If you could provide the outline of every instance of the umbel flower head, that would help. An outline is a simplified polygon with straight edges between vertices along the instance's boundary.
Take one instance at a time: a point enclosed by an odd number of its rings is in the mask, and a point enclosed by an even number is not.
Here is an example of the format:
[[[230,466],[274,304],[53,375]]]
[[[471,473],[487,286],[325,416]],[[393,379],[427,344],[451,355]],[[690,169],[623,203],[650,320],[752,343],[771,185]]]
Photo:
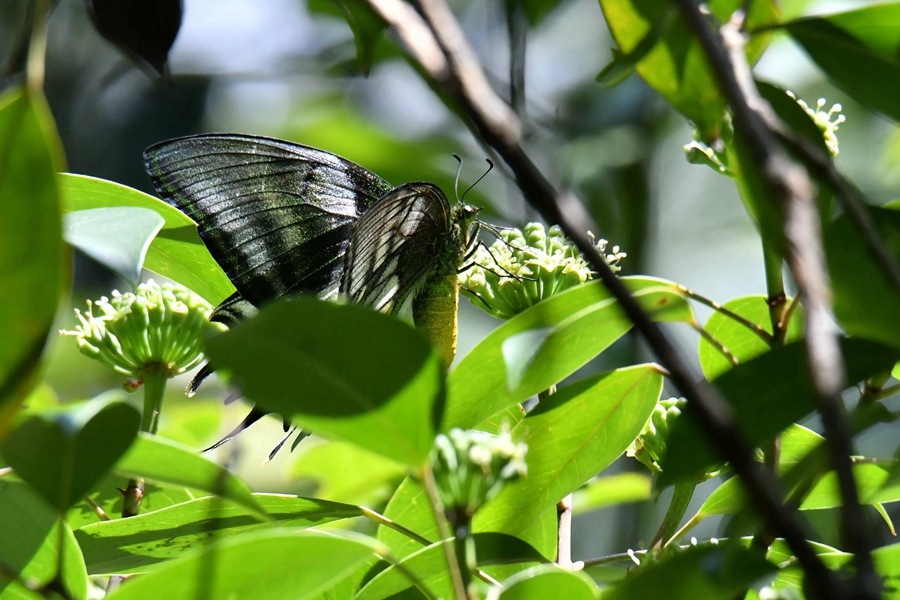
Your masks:
[[[514,442],[509,432],[505,431],[497,435],[473,430],[452,429],[447,435],[441,434],[436,437],[433,464],[434,476],[442,503],[449,518],[456,524],[461,520],[468,521],[483,504],[498,494],[504,484],[527,474],[525,459],[527,444]]]
[[[513,228],[500,231],[500,238],[489,248],[479,247],[473,258],[474,265],[459,275],[461,291],[472,299],[474,303],[498,318],[508,319],[544,299],[592,279],[593,273],[586,260],[558,226],[552,226],[547,231],[541,223],[530,223],[522,230]],[[596,241],[595,247],[614,271],[619,271],[618,262],[627,256],[616,246],[612,247],[612,253],[606,254],[608,242],[603,239]]]
[[[823,110],[826,104],[826,100],[822,97],[817,100],[815,108],[810,107],[804,100],[798,99],[794,93],[787,91],[787,95],[794,99],[801,108],[812,118],[816,125],[822,133],[827,147],[832,157],[836,157],[839,153],[838,142],[836,132],[841,124],[846,120],[845,115],[841,114],[842,109],[842,105],[838,103],[834,104],[827,112]]]
[[[208,321],[212,306],[201,297],[181,285],[165,283],[160,285],[150,280],[138,286],[134,293],[112,292],[112,298],[102,297],[96,301],[88,300],[86,313],[75,308],[78,324],[73,331],[60,331],[61,335],[76,336],[80,352],[108,365],[118,372],[140,381],[146,369],[162,369],[169,378],[193,368],[202,360],[201,341],[206,334],[225,329],[222,325]]]

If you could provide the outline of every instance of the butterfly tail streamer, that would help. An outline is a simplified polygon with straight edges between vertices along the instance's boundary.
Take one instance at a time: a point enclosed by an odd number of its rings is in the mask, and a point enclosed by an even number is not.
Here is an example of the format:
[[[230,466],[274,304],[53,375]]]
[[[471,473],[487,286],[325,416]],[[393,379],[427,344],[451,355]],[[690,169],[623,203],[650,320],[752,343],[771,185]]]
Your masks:
[[[233,439],[260,419],[267,414],[269,414],[269,412],[254,406],[246,417],[230,432],[227,435],[211,446],[203,450],[203,452],[207,452],[216,448]]]

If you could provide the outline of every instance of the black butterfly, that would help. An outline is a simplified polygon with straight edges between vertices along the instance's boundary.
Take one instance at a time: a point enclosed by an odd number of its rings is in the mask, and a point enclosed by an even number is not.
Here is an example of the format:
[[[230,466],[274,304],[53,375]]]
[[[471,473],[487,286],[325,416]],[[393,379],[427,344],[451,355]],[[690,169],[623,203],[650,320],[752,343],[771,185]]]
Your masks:
[[[211,319],[230,325],[254,313],[264,303],[287,294],[313,294],[326,299],[339,295],[389,313],[397,312],[412,295],[415,321],[432,330],[429,311],[436,304],[456,303],[455,284],[457,270],[475,247],[479,225],[474,208],[461,204],[451,206],[443,192],[430,182],[414,182],[395,187],[359,165],[327,152],[281,140],[224,133],[180,138],[153,145],[144,152],[146,168],[159,195],[197,222],[200,237],[238,290],[214,310]],[[265,412],[254,407],[237,432],[259,419]],[[205,365],[189,387],[192,392],[213,369]],[[445,349],[445,361],[450,362],[455,344],[455,318],[452,333],[453,347]],[[449,339],[449,331],[437,335]]]

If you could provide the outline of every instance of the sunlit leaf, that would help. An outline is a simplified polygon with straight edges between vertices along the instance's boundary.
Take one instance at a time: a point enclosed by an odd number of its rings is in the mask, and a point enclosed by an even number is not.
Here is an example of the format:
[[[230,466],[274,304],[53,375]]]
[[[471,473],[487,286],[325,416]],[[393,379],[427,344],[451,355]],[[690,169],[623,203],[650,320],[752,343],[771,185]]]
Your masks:
[[[738,361],[744,362],[765,352],[771,345],[747,325],[718,310],[710,316],[704,327],[708,334],[720,344]],[[762,296],[750,296],[731,300],[722,306],[732,313],[742,317],[768,334],[772,334],[771,316],[766,298]],[[705,338],[701,338],[699,344],[699,354],[700,364],[704,374],[709,379],[713,379],[729,369],[733,366],[731,360]],[[792,316],[785,339],[789,341],[797,340],[802,335],[803,321],[802,311],[796,310]]]
[[[641,77],[696,126],[705,142],[720,138],[720,128],[725,112],[725,104],[708,66],[706,55],[692,33],[683,23],[674,4],[641,0],[601,0],[600,4],[608,26],[621,51],[628,56],[641,47],[653,44],[637,64],[637,70]],[[778,17],[772,1],[753,2],[745,25],[750,29],[774,22]],[[742,6],[739,0],[714,0],[705,4],[711,14],[721,22],[727,22],[733,12]],[[748,55],[752,62],[758,58],[768,42],[768,35],[758,35],[748,46]]]
[[[373,543],[363,536],[346,533],[339,536],[320,532],[276,529],[267,531],[250,532],[209,545],[184,558],[170,562],[155,571],[130,581],[108,596],[112,600],[158,599],[162,589],[168,598],[195,598],[199,585],[208,598],[290,598],[300,600],[319,598],[357,570],[361,565],[373,564],[378,560]]]
[[[213,541],[250,530],[276,526],[311,527],[336,520],[362,515],[357,506],[293,496],[256,494],[253,498],[271,518],[272,522],[262,522],[253,513],[238,505],[224,502],[216,497],[201,498],[152,512],[146,512],[134,517],[101,522],[76,529],[75,536],[84,553],[89,573],[95,575],[116,573],[120,574],[150,571],[160,564]]]
[[[654,366],[641,365],[595,376],[560,389],[557,393],[545,398],[512,432],[529,446],[526,461],[528,468],[527,476],[506,484],[500,493],[476,515],[475,522],[481,530],[493,530],[516,534],[543,512],[554,507],[566,495],[574,491],[620,456],[639,433],[656,405],[662,388],[662,375]]]
[[[592,282],[551,297],[514,317],[492,332],[455,367],[448,379],[447,415],[442,426],[446,431],[453,427],[470,428],[495,415],[562,381],[630,330],[632,325],[611,295],[600,282]],[[659,279],[636,277],[622,277],[623,281],[646,311],[657,321],[690,321],[693,317],[690,307],[675,284]]]
[[[649,476],[637,473],[621,473],[621,474],[599,477],[590,481],[587,485],[575,492],[572,503],[574,514],[582,514],[605,507],[625,503],[645,501],[651,499],[652,483]]]
[[[152,210],[134,207],[109,207],[111,208],[82,210],[65,215],[63,232],[65,241],[121,276],[132,286],[137,286],[141,279],[141,271],[147,250],[153,238],[164,224],[164,219]]]
[[[59,179],[61,188],[65,195],[65,211],[76,211],[108,207],[138,207],[152,210],[165,219],[165,224],[148,249],[144,265],[145,268],[185,285],[215,306],[234,292],[234,287],[201,241],[194,222],[179,211],[160,200],[132,188],[101,179],[73,174],[60,174]]]
[[[565,598],[569,600],[592,600],[596,598],[599,590],[596,585],[587,575],[566,570],[553,566],[542,565],[520,573],[503,582],[503,589],[499,595],[499,600],[531,600],[539,598]]]
[[[0,96],[0,224],[0,302],[0,329],[3,341],[0,345],[0,440],[8,426],[19,400],[26,396],[35,383],[34,374],[55,316],[64,278],[68,272],[61,236],[60,201],[54,173],[62,167],[62,150],[49,110],[42,97],[32,97],[17,89],[10,89]]]

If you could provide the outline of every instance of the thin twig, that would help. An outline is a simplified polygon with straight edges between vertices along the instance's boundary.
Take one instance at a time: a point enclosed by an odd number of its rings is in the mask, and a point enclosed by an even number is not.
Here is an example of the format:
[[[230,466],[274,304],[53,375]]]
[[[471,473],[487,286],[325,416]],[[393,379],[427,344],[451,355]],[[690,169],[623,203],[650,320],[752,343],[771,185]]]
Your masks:
[[[768,332],[759,325],[742,316],[714,301],[705,297],[682,285],[676,283],[675,286],[680,292],[692,299],[703,304],[740,324],[759,337],[761,340],[770,345],[773,341],[773,335]]]
[[[558,193],[519,145],[521,125],[510,110],[494,110],[500,100],[493,91],[480,85],[485,78],[477,62],[469,60],[471,50],[461,52],[458,47],[465,44],[457,22],[441,0],[415,0],[423,17],[398,0],[368,0],[369,4],[392,26],[414,59],[442,92],[468,117],[470,125],[482,141],[492,147],[502,158],[513,174],[521,191],[530,204],[539,210],[547,221],[558,223],[578,247],[642,335],[683,395],[690,399],[694,412],[711,443],[743,479],[749,494],[763,516],[794,551],[807,573],[826,588],[834,581],[834,575],[821,561],[807,541],[805,528],[798,519],[796,512],[781,505],[782,496],[776,484],[754,461],[752,450],[739,431],[732,410],[714,388],[696,376],[669,339],[641,308],[595,249],[586,232],[595,229],[585,207],[573,195]],[[416,48],[439,45],[452,69],[430,70],[427,63],[433,56],[420,56]],[[430,40],[410,42],[416,33],[421,35],[423,27]]]
[[[856,569],[852,590],[861,598],[880,598],[881,583],[874,569],[871,554],[871,544],[850,463],[853,448],[849,425],[840,395],[845,377],[843,361],[836,335],[832,330],[830,289],[813,186],[808,173],[791,159],[768,124],[767,119],[775,119],[772,109],[758,93],[744,51],[746,38],[741,30],[744,15],[736,11],[731,22],[722,27],[720,36],[713,30],[699,5],[693,0],[677,0],[684,22],[703,48],[719,89],[731,108],[735,129],[741,132],[768,194],[780,207],[784,215],[784,232],[788,245],[788,262],[807,311],[806,344],[812,379],[830,448],[842,498],[842,537],[847,550],[853,553]],[[812,573],[804,562],[808,582],[821,598],[841,598],[846,596],[831,573]]]

